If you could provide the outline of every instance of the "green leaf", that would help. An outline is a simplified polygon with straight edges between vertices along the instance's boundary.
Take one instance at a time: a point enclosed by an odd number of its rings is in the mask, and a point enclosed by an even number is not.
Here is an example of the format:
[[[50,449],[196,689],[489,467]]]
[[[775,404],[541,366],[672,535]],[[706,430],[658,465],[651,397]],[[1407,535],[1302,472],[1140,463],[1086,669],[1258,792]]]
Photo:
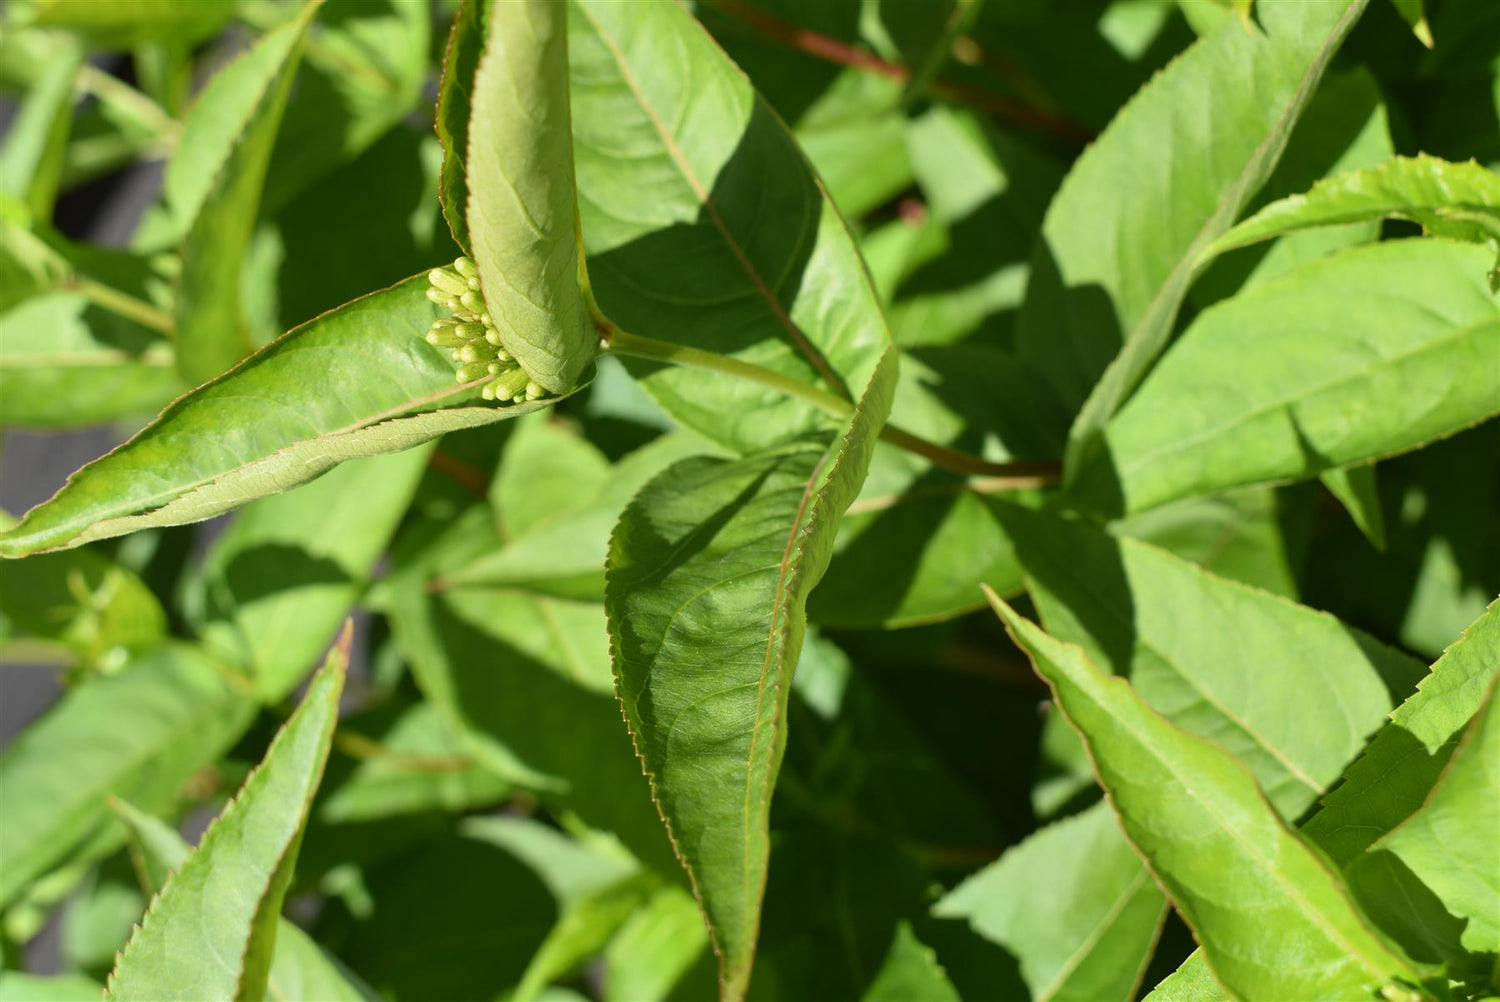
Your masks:
[[[1282,198],[1303,192],[1324,178],[1342,172],[1370,168],[1389,160],[1394,154],[1386,106],[1377,80],[1363,67],[1355,67],[1344,71],[1327,73],[1294,128],[1285,151],[1265,185],[1245,209],[1249,215]],[[1204,260],[1187,296],[1190,303],[1201,309],[1256,284],[1278,276],[1299,265],[1355,245],[1374,242],[1380,237],[1381,222],[1373,219],[1355,225],[1293,232],[1253,251]]]
[[[1231,229],[1202,252],[1206,257],[1298,230],[1391,218],[1404,219],[1421,224],[1429,234],[1461,240],[1485,243],[1500,240],[1500,176],[1476,162],[1452,163],[1422,153],[1415,157],[1397,157],[1372,168],[1341,173],[1318,182],[1306,194],[1294,195],[1271,204]]]
[[[322,1002],[361,1002],[377,998],[294,922],[280,918],[276,924],[273,955],[267,985],[269,997],[279,999],[316,999]],[[182,869],[193,850],[178,832],[159,819],[123,801],[113,801],[111,806],[129,832],[132,853],[148,889],[154,894],[160,891],[174,873]]]
[[[364,715],[348,720],[350,732],[377,739],[382,753],[337,770],[332,763],[313,813],[313,825],[335,828],[404,815],[463,811],[488,806],[500,801],[509,788],[498,776],[467,761],[461,737],[450,727],[439,709],[423,700],[398,710],[389,724],[371,737]],[[390,707],[381,707],[385,715],[390,719]],[[312,841],[317,829],[309,831],[308,842]]]
[[[1315,498],[1307,492],[1294,493],[1270,488],[1248,488],[1174,502],[1133,515],[1114,524],[1111,531],[1152,544],[1199,565],[1217,576],[1236,580],[1288,598],[1298,598],[1298,580]]]
[[[1385,930],[1420,958],[1449,960],[1450,977],[1461,970],[1463,951],[1493,956],[1500,951],[1500,873],[1493,864],[1500,855],[1500,707],[1494,699],[1500,680],[1492,679],[1483,701],[1452,754],[1451,759],[1420,808],[1369,847],[1348,869],[1349,879],[1364,906]],[[1492,960],[1479,961],[1480,979],[1492,974]]]
[[[606,597],[618,694],[664,821],[706,913],[721,965],[721,987],[726,999],[742,998],[750,977],[768,862],[770,798],[784,750],[789,681],[802,644],[807,596],[828,566],[839,518],[857,494],[892,397],[896,373],[891,349],[835,447],[803,441],[740,460],[682,460],[651,481],[627,508],[611,542]]]
[[[1479,711],[1486,691],[1500,666],[1500,604],[1498,600],[1443,654],[1412,696],[1397,708],[1360,757],[1349,766],[1340,784],[1322,800],[1322,808],[1307,822],[1304,832],[1340,866],[1347,866],[1383,835],[1394,830],[1425,801],[1451,757],[1464,725]]]
[[[38,976],[9,970],[0,972],[0,1002],[97,1002],[102,992],[102,986],[89,978],[77,975]]]
[[[506,447],[493,494],[509,540],[442,579],[450,587],[472,585],[519,588],[560,598],[602,602],[609,536],[625,506],[648,480],[679,459],[717,450],[691,433],[668,434],[633,452],[612,468],[584,440],[538,425],[523,427]]]
[[[796,144],[748,82],[686,9],[674,4],[623,5],[591,0],[571,6],[570,32],[573,122],[582,233],[592,290],[606,318],[624,331],[733,356],[853,398],[867,382],[889,341],[873,290],[846,227],[814,178]],[[736,451],[752,451],[825,426],[823,416],[806,403],[732,376],[626,359],[627,365],[661,406],[681,423]],[[662,260],[679,261],[683,267],[662,268]]]
[[[0,288],[0,310],[8,310],[32,297],[62,285],[72,274],[72,267],[60,254],[6,213],[0,216],[0,276],[4,281]]]
[[[35,0],[29,7],[31,15],[29,23],[38,26],[62,28],[78,32],[94,45],[114,49],[124,49],[143,41],[155,39],[171,39],[183,42],[195,42],[212,34],[231,17],[234,7],[233,0],[196,0],[189,4],[163,3],[154,0]]]
[[[1166,900],[1127,841],[1107,803],[1102,803],[1035,833],[944,896],[932,907],[935,917],[965,919],[978,935],[1004,948],[1017,961],[1031,1001],[1078,1000],[1085,1002],[1132,999],[1150,956],[1166,911]]]
[[[132,416],[154,414],[186,389],[175,370],[169,343],[149,331],[92,305],[84,292],[54,291],[37,295],[0,314],[0,366],[4,371],[4,392],[0,394],[0,422],[6,426],[55,430],[88,426]]]
[[[199,384],[213,378],[250,353],[251,344],[240,298],[240,275],[255,221],[272,148],[311,23],[320,1],[313,0],[290,22],[270,32],[206,84],[187,115],[164,183],[168,202],[184,233],[175,307],[176,348],[179,371],[190,384]]]
[[[1454,433],[1500,412],[1500,371],[1490,364],[1500,346],[1500,312],[1484,281],[1486,251],[1466,245],[1431,239],[1410,239],[1353,248],[1257,286],[1202,313],[1105,430],[1105,445],[1079,473],[1077,491],[1088,501],[1110,511],[1138,511],[1173,499],[1243,485],[1309,478],[1327,470],[1400,453]],[[1253,358],[1244,355],[1246,337],[1258,346]]]
[[[1026,571],[1029,590],[1051,635],[1083,646],[1094,664],[1130,679],[1135,693],[1168,720],[1190,732],[1215,741],[1249,768],[1283,817],[1296,818],[1326,792],[1399,698],[1421,678],[1420,664],[1322,613],[1230,580],[1215,577],[1186,561],[1137,540],[1113,538],[1080,521],[1013,509],[1007,523]],[[1289,706],[1286,693],[1299,694]]]
[[[255,1000],[265,998],[282,903],[290,882],[310,803],[323,773],[337,719],[352,630],[347,624],[343,635],[309,685],[303,701],[272,742],[261,763],[201,839],[199,845],[154,898],[134,935],[120,954],[105,991],[109,999],[215,998]]]
[[[1229,997],[1213,975],[1204,959],[1203,951],[1199,948],[1175,971],[1161,982],[1144,998],[1143,1002],[1229,1002]]]
[[[1319,475],[1321,481],[1346,509],[1360,530],[1378,550],[1385,550],[1385,526],[1375,476],[1375,463],[1325,470]]]
[[[0,152],[0,192],[24,204],[34,219],[50,220],[61,177],[63,159],[73,115],[73,89],[75,77],[85,56],[80,46],[64,46],[48,60],[42,73],[30,86],[6,133],[4,150]]]
[[[606,1002],[661,1002],[707,948],[708,938],[700,910],[691,895],[680,887],[666,886],[657,889],[645,906],[625,922],[605,950],[603,997]]]
[[[337,166],[354,160],[395,128],[419,106],[428,74],[432,15],[427,5],[399,0],[326,0],[312,29],[296,85],[277,133],[266,178],[263,203],[268,213],[282,213],[313,182],[325,182]],[[240,14],[257,12],[249,4],[239,4]],[[277,10],[278,18],[296,10],[294,5]],[[361,289],[369,288],[371,277],[367,272]],[[431,186],[423,190],[430,198]]]
[[[1174,727],[1137,696],[1128,682],[1102,673],[1079,647],[1058,642],[991,594],[991,604],[1051,688],[1058,705],[1087,742],[1101,782],[1125,830],[1192,929],[1219,980],[1236,996],[1255,998],[1357,998],[1399,983],[1416,984],[1420,974],[1371,929],[1339,879],[1266,801],[1250,772],[1214,743]]]
[[[920,999],[926,1002],[961,1002],[960,996],[948,979],[932,950],[918,939],[907,922],[902,922],[898,928],[885,962],[862,998],[862,1002],[904,1002],[911,999]]]
[[[130,655],[160,643],[166,632],[166,616],[160,602],[138,576],[96,551],[81,549],[70,553],[43,555],[25,561],[0,563],[0,615],[25,636],[59,644],[80,657],[86,667],[103,671],[117,670]],[[14,521],[0,512],[0,525],[9,526]]]
[[[1167,67],[1124,106],[1098,140],[1078,159],[1048,210],[1019,327],[1019,349],[1053,384],[1064,420],[1082,405],[1068,435],[1067,473],[1072,477],[1106,422],[1136,386],[1166,344],[1202,249],[1225,231],[1271,174],[1296,122],[1339,44],[1363,11],[1366,0],[1334,3],[1264,5],[1258,17],[1263,31],[1248,31],[1238,18],[1226,18]]]
[[[590,495],[597,492],[610,473],[610,461],[599,448],[568,425],[552,420],[550,415],[541,414],[524,417],[513,426],[488,492],[503,536],[511,540],[528,534],[550,520],[558,519],[586,506]]]
[[[444,149],[438,190],[442,211],[455,241],[463,254],[472,256],[473,251],[466,217],[469,195],[464,161],[469,147],[469,123],[471,94],[474,78],[484,47],[483,17],[485,0],[460,0],[447,40],[438,92],[435,127]]]
[[[1303,825],[1302,834],[1342,868],[1348,869],[1385,833],[1393,831],[1423,803],[1449,761],[1464,726],[1476,714],[1500,664],[1500,605],[1498,601],[1439,659],[1416,692],[1391,714],[1391,719],[1344,773],[1340,783],[1322,799],[1322,807]],[[1189,1002],[1227,998],[1209,973],[1200,949],[1148,997],[1163,1002]]]
[[[569,108],[567,6],[548,0],[482,0],[488,3],[484,49],[473,78],[465,166],[468,200],[465,219],[486,303],[503,345],[533,380],[554,393],[570,392],[597,349],[598,336],[579,281],[582,277]]]
[[[0,557],[73,546],[155,525],[174,525],[201,520],[308,481],[345,460],[400,451],[451,431],[490,423],[549,406],[552,400],[505,406],[478,405],[477,386],[455,384],[452,363],[420,337],[435,316],[435,307],[425,298],[426,276],[418,276],[350,303],[284,335],[232,371],[174,402],[158,419],[125,445],[79,471],[53,499],[34,509],[17,527],[0,535]]]
[[[242,510],[204,558],[197,583],[202,590],[199,632],[208,647],[246,670],[253,679],[257,696],[269,704],[280,700],[305,678],[356,601],[411,501],[432,449],[420,446],[398,454],[353,461],[300,488],[256,501]]]
[[[0,754],[0,799],[10,807],[0,814],[0,841],[5,847],[5,866],[0,868],[0,903],[9,902],[30,881],[70,856],[100,856],[119,843],[119,830],[108,820],[104,797],[113,793],[157,812],[173,808],[187,780],[222,754],[243,732],[253,717],[255,704],[223,668],[188,646],[170,645],[158,648],[111,676],[92,679],[67,694],[61,702],[23,732]],[[116,726],[124,719],[131,727]]]
[[[1430,50],[1434,45],[1434,41],[1424,8],[1424,0],[1392,0],[1393,5],[1401,16],[1412,28],[1414,35]]]
[[[614,833],[645,865],[668,875],[677,869],[638,762],[633,758],[610,687],[606,663],[594,668],[592,655],[579,653],[578,647],[608,651],[599,607],[560,602],[555,610],[539,607],[534,597],[519,592],[475,587],[430,593],[419,575],[406,574],[393,581],[388,610],[396,636],[425,695],[461,735],[472,758],[511,782],[537,790],[547,801],[572,812],[594,828]],[[495,543],[486,509],[475,507],[472,519],[454,521],[460,552],[468,558]],[[570,628],[547,613],[560,610],[586,611],[595,621],[591,629]]]

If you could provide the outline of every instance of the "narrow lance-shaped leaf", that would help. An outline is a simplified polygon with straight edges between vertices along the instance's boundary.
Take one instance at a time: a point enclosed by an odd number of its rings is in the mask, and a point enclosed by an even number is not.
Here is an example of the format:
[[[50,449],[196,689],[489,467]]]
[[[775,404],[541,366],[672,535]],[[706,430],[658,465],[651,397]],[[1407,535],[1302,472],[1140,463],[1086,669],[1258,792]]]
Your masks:
[[[274,952],[268,980],[268,996],[275,999],[316,999],[320,1002],[360,1002],[378,997],[354,978],[301,928],[287,919],[277,921]],[[110,806],[130,833],[131,856],[143,883],[154,894],[160,891],[174,872],[179,871],[194,850],[177,831],[160,819],[124,801],[114,800]]]
[[[1259,7],[1260,30],[1247,31],[1241,19],[1226,17],[1133,97],[1073,168],[1049,208],[1019,323],[1019,350],[1053,382],[1063,420],[1081,406],[1068,437],[1067,471],[1070,478],[1106,421],[1138,383],[1167,342],[1202,248],[1226,230],[1270,175],[1330,59],[1365,7],[1365,0],[1324,3],[1271,3]]]
[[[179,225],[186,226],[181,251],[181,271],[177,285],[175,318],[178,367],[188,383],[197,384],[214,377],[251,352],[251,344],[240,300],[241,269],[255,222],[271,151],[308,31],[321,0],[312,0],[295,20],[268,33],[206,85],[189,112],[166,179],[166,193]]]
[[[1464,952],[1492,957],[1500,950],[1500,818],[1500,708],[1495,697],[1500,680],[1492,679],[1484,700],[1440,778],[1419,810],[1377,841],[1349,868],[1349,879],[1367,910],[1416,955],[1449,960],[1450,972],[1457,974],[1465,963]],[[1491,973],[1492,964],[1481,960],[1477,968],[1480,978]]]
[[[1350,224],[1375,219],[1400,218],[1421,224],[1429,234],[1477,242],[1500,241],[1500,176],[1474,161],[1454,163],[1424,154],[1413,157],[1396,157],[1376,167],[1339,174],[1318,182],[1308,192],[1275,201],[1221,236],[1203,251],[1204,258],[1290,232],[1315,227]]]
[[[730,1000],[742,999],[750,977],[768,866],[770,801],[786,740],[786,716],[791,680],[806,626],[805,599],[827,567],[839,518],[857,494],[891,400],[896,373],[893,355],[888,353],[835,447],[802,441],[735,461],[703,459],[681,461],[650,482],[623,515],[611,543],[606,598],[619,699],[668,831],[704,909],[721,966],[721,995]]]
[[[748,81],[682,4],[622,4],[589,0],[570,4],[569,39],[580,215],[591,289],[609,322],[627,332],[727,354],[843,395],[864,386],[890,340],[876,297],[848,230],[790,135]],[[644,387],[678,422],[742,453],[825,427],[825,417],[805,402],[734,376],[625,359]]]
[[[442,212],[455,241],[464,254],[473,255],[467,220],[469,192],[464,161],[469,149],[469,120],[471,93],[475,74],[484,46],[483,16],[485,9],[484,0],[460,0],[446,43],[436,109],[435,128],[443,147],[443,157],[439,178],[439,195]]]
[[[255,703],[225,670],[191,647],[176,644],[160,646],[113,675],[93,679],[77,687],[14,739],[0,758],[0,845],[4,845],[4,866],[0,866],[0,905],[9,904],[32,881],[63,861],[101,856],[119,845],[120,831],[107,820],[106,796],[126,797],[152,810],[167,811],[175,808],[185,782],[231,747],[254,718]],[[121,719],[131,721],[131,728],[116,726]]]
[[[535,382],[556,394],[571,391],[596,350],[598,338],[581,286],[577,198],[574,181],[568,81],[567,5],[549,0],[481,0],[488,3],[484,51],[473,78],[465,177],[468,188],[467,225],[486,305],[504,347]]]
[[[1418,984],[1420,973],[1374,932],[1331,867],[1294,832],[1266,800],[1248,770],[1214,743],[1174,727],[1140,699],[1125,680],[1104,675],[1078,647],[1057,641],[990,593],[991,604],[1052,690],[1058,706],[1085,739],[1100,780],[1127,834],[1194,931],[1218,980],[1237,998],[1359,998],[1379,992],[1386,987]]]
[[[282,902],[291,879],[306,818],[325,766],[337,719],[351,636],[349,625],[310,685],[304,700],[273,741],[261,763],[203,837],[198,847],[155,897],[140,924],[118,958],[107,987],[106,998],[118,1000],[217,999],[258,1000],[265,997]]]
[[[204,519],[312,479],[344,460],[399,451],[455,430],[486,424],[549,406],[550,400],[498,406],[478,403],[477,383],[455,384],[453,364],[422,338],[437,310],[426,298],[427,280],[424,275],[351,302],[282,336],[228,373],[180,398],[131,441],[76,473],[54,498],[32,510],[18,526],[0,536],[0,558],[68,547],[150,526],[182,524]]]
[[[1500,412],[1500,308],[1485,282],[1488,254],[1484,249],[1446,240],[1416,238],[1361,246],[1307,265],[1251,289],[1202,313],[1104,431],[1105,444],[1078,473],[1077,493],[1107,511],[1138,511],[1177,498],[1238,486],[1309,478],[1330,469],[1397,454],[1452,434]],[[1246,355],[1247,338],[1255,342],[1255,353]]]
[[[1372,843],[1401,824],[1424,801],[1449,760],[1464,724],[1475,714],[1500,665],[1500,602],[1496,602],[1444,653],[1415,692],[1396,711],[1359,758],[1348,767],[1338,785],[1323,798],[1323,805],[1302,828],[1303,835],[1343,869],[1358,859]],[[1226,998],[1207,968],[1200,949],[1147,997],[1157,1002],[1183,1002]]]
[[[0,152],[0,192],[23,203],[35,219],[50,220],[61,176],[64,153],[73,116],[73,85],[84,56],[81,46],[71,44],[59,46],[29,89],[5,135],[5,146]]]

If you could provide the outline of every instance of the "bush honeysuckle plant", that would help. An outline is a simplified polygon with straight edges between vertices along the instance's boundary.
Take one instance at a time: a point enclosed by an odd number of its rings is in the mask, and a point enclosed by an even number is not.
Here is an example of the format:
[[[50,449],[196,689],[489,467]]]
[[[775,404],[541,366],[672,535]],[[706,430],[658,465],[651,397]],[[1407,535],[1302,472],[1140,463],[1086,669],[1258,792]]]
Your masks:
[[[879,1002],[1470,1001],[1500,997],[1500,174],[1500,7],[1487,0],[205,0],[14,0],[0,14],[0,81],[14,100],[0,161],[0,422],[22,434],[107,426],[121,442],[23,515],[0,518],[0,654],[50,668],[63,692],[0,751],[0,998]]]

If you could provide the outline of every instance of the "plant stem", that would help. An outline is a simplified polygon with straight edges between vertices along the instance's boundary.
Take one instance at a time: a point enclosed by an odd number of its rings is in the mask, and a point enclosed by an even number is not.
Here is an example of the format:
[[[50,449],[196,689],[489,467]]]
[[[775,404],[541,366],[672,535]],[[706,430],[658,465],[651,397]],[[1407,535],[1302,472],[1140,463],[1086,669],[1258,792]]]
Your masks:
[[[605,338],[610,349],[621,354],[726,373],[779,390],[808,403],[834,418],[845,420],[854,413],[854,405],[848,400],[775,371],[717,353],[630,334],[611,327],[605,327]],[[963,475],[997,478],[1008,489],[1029,489],[1056,482],[1059,477],[1058,463],[1043,461],[996,463],[928,441],[887,423],[881,430],[880,438],[892,445],[925,458],[935,465]]]
[[[91,65],[85,64],[79,69],[75,84],[79,89],[122,112],[150,133],[173,144],[182,127],[163,108],[145,94],[111,75]]]
[[[128,294],[80,275],[72,278],[65,284],[75,289],[96,305],[157,331],[170,338],[175,335],[175,325],[170,315],[153,305]]]

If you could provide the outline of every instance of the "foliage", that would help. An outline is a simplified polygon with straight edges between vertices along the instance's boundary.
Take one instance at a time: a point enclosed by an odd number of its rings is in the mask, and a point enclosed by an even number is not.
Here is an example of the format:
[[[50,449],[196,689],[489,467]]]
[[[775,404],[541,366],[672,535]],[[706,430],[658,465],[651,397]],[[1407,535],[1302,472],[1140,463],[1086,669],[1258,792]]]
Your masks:
[[[1485,0],[1086,0],[816,0],[17,0],[0,13],[0,83],[17,101],[0,157],[0,422],[17,435],[109,426],[120,442],[19,519],[0,512],[0,657],[56,667],[65,692],[0,750],[0,1000],[94,998],[876,1002],[1250,999],[1475,1002],[1500,994],[1500,421],[1500,9]],[[93,243],[79,223],[90,195],[142,164],[160,164],[161,187],[123,247]],[[31,942],[55,920],[61,963],[41,964]]]

